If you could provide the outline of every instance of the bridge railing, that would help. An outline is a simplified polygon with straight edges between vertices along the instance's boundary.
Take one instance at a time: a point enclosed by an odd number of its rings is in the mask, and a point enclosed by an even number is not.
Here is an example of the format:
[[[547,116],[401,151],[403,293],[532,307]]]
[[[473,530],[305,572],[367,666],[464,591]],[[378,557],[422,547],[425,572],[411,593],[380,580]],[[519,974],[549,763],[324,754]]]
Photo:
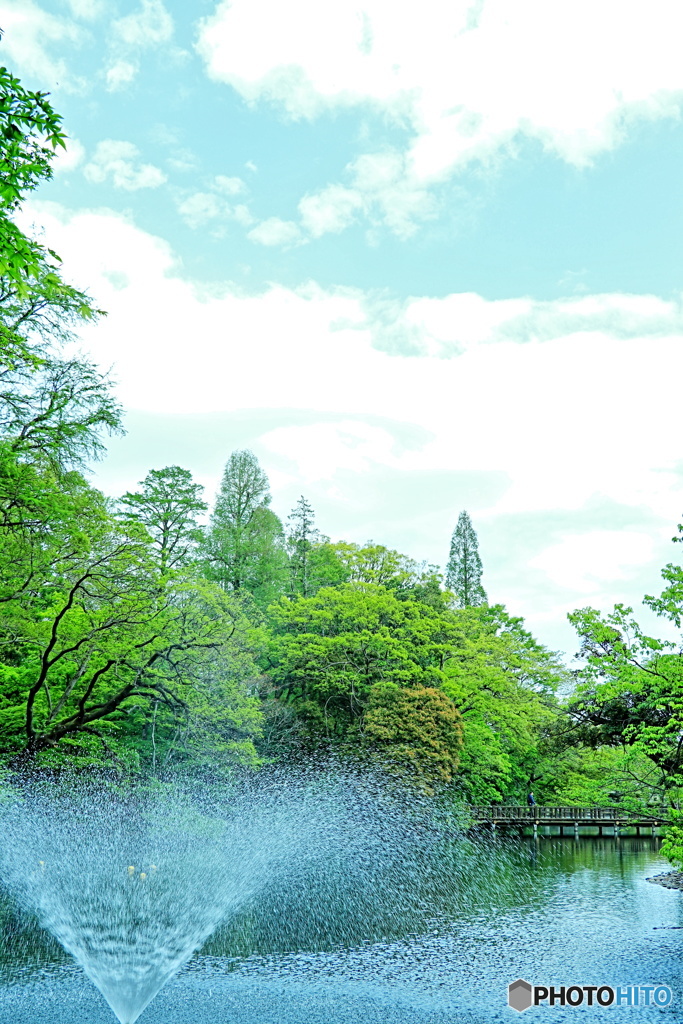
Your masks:
[[[490,806],[470,806],[470,812],[476,821],[511,821],[530,820],[558,821],[603,822],[623,821],[630,818],[642,821],[663,821],[667,816],[664,811],[659,815],[650,812],[638,814],[615,806],[605,807],[570,807],[514,805],[494,805]]]

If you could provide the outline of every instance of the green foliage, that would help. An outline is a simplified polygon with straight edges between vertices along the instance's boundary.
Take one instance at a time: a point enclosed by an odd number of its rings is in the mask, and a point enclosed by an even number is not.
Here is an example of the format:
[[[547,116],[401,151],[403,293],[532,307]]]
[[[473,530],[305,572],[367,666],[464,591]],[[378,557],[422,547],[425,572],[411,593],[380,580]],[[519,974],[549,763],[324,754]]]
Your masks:
[[[38,561],[32,536],[14,539],[11,555],[22,569],[13,569],[23,584],[5,597],[0,618],[0,638],[4,655],[0,670],[0,748],[8,755],[35,755],[68,745],[72,755],[93,758],[92,736],[100,740],[100,753],[128,761],[126,740],[132,722],[154,717],[151,764],[154,768],[191,749],[254,758],[253,738],[261,729],[255,699],[246,693],[244,677],[255,676],[249,625],[225,592],[188,574],[161,572],[148,535],[138,524],[113,516],[102,497],[75,474],[62,480],[51,509],[50,534]],[[137,756],[146,754],[142,743]]]
[[[593,608],[580,609],[569,616],[581,639],[580,655],[584,661],[575,691],[566,708],[572,722],[571,741],[604,755],[605,750],[613,749],[619,768],[629,776],[630,786],[626,786],[626,798],[634,804],[661,805],[673,819],[661,849],[676,865],[683,866],[683,829],[680,812],[683,792],[683,665],[681,649],[671,642],[646,635],[633,617],[633,609],[618,603],[610,614],[602,615]],[[683,621],[683,568],[669,562],[661,574],[666,585],[659,598],[649,595],[643,600],[655,613],[673,622],[679,629]],[[683,526],[679,524],[675,542],[682,540]]]
[[[667,828],[661,846],[661,853],[671,861],[678,869],[683,869],[683,812],[679,810],[671,811],[672,822]]]
[[[258,636],[232,597],[193,573],[189,556],[196,539],[196,517],[204,508],[199,488],[176,466],[150,473],[139,493],[126,495],[123,516],[76,471],[104,452],[102,434],[120,430],[120,412],[106,377],[87,361],[63,354],[79,325],[100,315],[85,294],[62,282],[54,267],[58,257],[25,238],[9,219],[28,190],[51,175],[50,162],[56,146],[65,146],[61,123],[42,93],[28,93],[6,69],[0,69],[0,750],[6,759],[30,759],[55,768],[65,762],[86,764],[114,759],[121,765],[149,770],[177,761],[192,762],[208,756],[253,762],[262,719],[256,691]]]
[[[74,340],[74,329],[84,320],[95,320],[100,312],[93,309],[86,295],[58,281],[52,282],[50,273],[43,268],[23,298],[8,278],[0,278],[0,439],[12,459],[57,471],[87,465],[88,461],[103,454],[102,434],[121,432],[121,409],[111,393],[110,380],[86,360],[63,356],[64,347]]]
[[[261,468],[254,453],[248,450],[239,450],[232,453],[225,468],[213,515],[217,520],[239,527],[248,525],[255,513],[270,504],[271,498],[267,476]]]
[[[536,642],[524,627],[521,619],[509,616],[501,605],[465,608],[451,613],[455,629],[449,656],[444,663],[445,691],[462,714],[464,739],[459,782],[461,791],[472,803],[488,803],[509,797],[522,801],[530,785],[544,777],[548,760],[546,739],[557,714],[556,690],[568,677],[557,656]]]
[[[281,522],[268,506],[271,500],[267,478],[253,453],[249,451],[237,451],[232,453],[226,466],[204,545],[205,571],[208,578],[216,582],[225,590],[250,595],[259,607],[265,608],[284,588],[287,572],[284,532]]]
[[[446,607],[447,598],[441,589],[441,579],[436,566],[419,563],[395,550],[370,542],[364,545],[342,541],[334,543],[325,542],[313,547],[311,555],[312,573],[321,584],[334,586],[343,583],[375,584],[384,587],[400,599],[411,599],[440,608]]]
[[[192,691],[206,692],[206,681],[218,679],[234,648],[238,619],[224,592],[190,576],[160,574],[147,533],[135,523],[112,515],[103,497],[74,472],[55,486],[49,510],[49,533],[42,532],[40,545],[32,532],[8,531],[9,550],[0,547],[0,556],[10,556],[4,577],[10,584],[1,607],[0,637],[5,655],[0,671],[0,743],[6,753],[25,751],[31,755],[56,747],[62,740],[96,736],[106,748],[117,733],[119,723],[132,703],[156,701],[177,717],[189,720],[200,698],[186,696]],[[42,477],[44,491],[49,481]]]
[[[169,770],[196,771],[206,767],[215,775],[220,768],[226,769],[236,764],[256,765],[259,761],[255,744],[263,732],[263,714],[258,692],[259,673],[255,660],[261,645],[260,638],[234,600],[212,587],[204,587],[191,595],[192,604],[210,594],[218,603],[219,615],[214,624],[215,636],[219,639],[222,624],[222,641],[213,649],[203,648],[191,666],[183,668],[182,675],[174,686],[175,701],[168,702],[161,694],[129,702],[121,722],[120,741],[124,750],[134,751],[139,763],[154,773],[158,772],[168,775]]]
[[[64,283],[48,263],[41,263],[29,284],[20,288],[11,278],[0,275],[0,320],[7,332],[13,332],[29,339],[34,346],[39,344],[39,359],[66,342],[74,340],[73,332],[84,322],[96,321],[100,317],[106,315],[103,310],[95,309],[86,293]]]
[[[447,625],[428,607],[397,599],[393,593],[376,584],[345,584],[335,588],[323,588],[312,598],[283,599],[270,609],[271,639],[268,649],[268,672],[275,696],[282,703],[293,707],[302,725],[302,741],[308,749],[331,745],[346,749],[363,744],[367,715],[372,708],[379,717],[378,688],[391,684],[400,691],[439,689],[444,678],[441,669]]]
[[[458,607],[478,606],[487,602],[487,596],[481,583],[482,565],[478,550],[477,536],[467,512],[462,510],[452,536],[446,575],[446,582],[449,589],[454,593]]]
[[[541,772],[546,758],[542,744],[556,713],[554,690],[566,676],[556,657],[536,643],[518,619],[510,618],[501,606],[452,610],[420,603],[376,583],[349,583],[320,590],[313,598],[283,599],[269,610],[271,638],[268,648],[268,675],[271,682],[270,706],[266,716],[276,735],[284,737],[290,748],[298,744],[306,749],[330,745],[347,752],[376,750],[388,764],[401,765],[425,786],[454,782],[460,794],[481,803],[522,791]]]
[[[637,747],[611,746],[590,747],[586,746],[565,746],[554,750],[555,755],[550,762],[543,780],[545,799],[562,806],[608,806],[617,803],[624,808],[635,812],[648,813],[660,805],[665,793],[657,784],[660,776],[656,765]],[[557,722],[564,723],[562,717]]]
[[[102,314],[84,293],[62,282],[56,270],[59,257],[26,238],[9,218],[16,211],[26,193],[51,176],[51,163],[56,147],[66,147],[60,116],[53,110],[44,93],[27,91],[6,68],[0,68],[0,437],[4,446],[4,463],[11,459],[61,469],[82,466],[103,452],[101,433],[120,431],[120,408],[113,398],[106,378],[89,362],[62,354],[65,344],[73,340],[73,328]]]
[[[312,508],[302,495],[288,518],[290,528],[287,537],[287,546],[289,558],[289,591],[292,596],[299,594],[305,597],[313,593],[317,588],[317,581],[314,574],[315,561],[312,557],[314,546],[319,540],[319,534],[314,525],[315,516]]]
[[[66,137],[61,127],[61,118],[53,109],[47,100],[47,93],[26,91],[18,79],[2,66],[0,70],[0,137],[2,141],[2,158],[0,162],[0,204],[3,208],[13,210],[20,204],[24,192],[34,189],[39,182],[51,176],[51,160],[58,145],[66,149]]]
[[[342,541],[328,546],[343,568],[345,582],[378,585],[394,591],[399,591],[406,586],[412,578],[415,563],[398,552],[371,542],[363,546]]]
[[[417,783],[427,791],[432,792],[434,783],[447,784],[451,782],[456,772],[463,740],[463,733],[460,713],[444,692],[434,687],[401,687],[391,682],[382,682],[372,687],[369,695],[368,706],[363,722],[363,743],[375,754],[382,765],[391,769],[401,778]]]
[[[672,644],[645,635],[633,618],[631,608],[618,604],[610,615],[602,616],[593,608],[585,608],[568,616],[581,638],[581,653],[586,663],[579,676],[579,684],[567,710],[574,720],[576,740],[590,746],[611,745],[635,746],[657,766],[660,774],[658,784],[667,790],[683,784],[683,745],[680,738],[683,733],[683,666],[680,653],[672,653]]]
[[[54,253],[48,253],[40,246],[26,237],[9,218],[19,206],[26,192],[33,190],[40,182],[52,176],[51,162],[57,147],[66,148],[66,137],[62,129],[61,118],[48,102],[46,93],[26,91],[18,79],[5,68],[0,66],[0,277],[9,279],[22,291],[28,288],[27,279],[39,276],[47,255],[58,260]]]
[[[172,466],[159,470],[151,470],[140,484],[141,492],[126,492],[121,501],[123,511],[132,519],[142,524],[150,534],[158,554],[161,572],[187,564],[192,558],[201,539],[198,517],[208,508],[202,497],[203,487],[195,483],[189,471],[177,466]]]

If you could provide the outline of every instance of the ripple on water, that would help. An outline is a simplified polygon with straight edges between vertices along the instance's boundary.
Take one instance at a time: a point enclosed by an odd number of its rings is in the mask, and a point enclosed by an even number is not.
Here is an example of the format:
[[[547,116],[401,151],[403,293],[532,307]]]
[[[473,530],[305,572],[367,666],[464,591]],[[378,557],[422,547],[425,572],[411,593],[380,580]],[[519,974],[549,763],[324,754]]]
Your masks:
[[[483,1024],[520,1019],[505,1006],[508,983],[519,976],[540,984],[669,984],[674,990],[674,1004],[668,1008],[575,1008],[568,1019],[608,1021],[612,1024],[683,1020],[683,990],[679,981],[683,932],[670,927],[683,924],[681,893],[650,885],[644,879],[666,868],[655,841],[553,840],[538,845],[516,840],[478,849],[472,844],[442,852],[435,863],[425,863],[420,892],[424,916],[406,913],[403,934],[396,934],[396,919],[373,918],[365,937],[361,921],[332,921],[333,914],[344,917],[344,904],[324,903],[325,893],[308,894],[300,890],[287,903],[265,895],[244,920],[222,930],[159,995],[144,1013],[143,1024],[361,1024]],[[38,961],[22,963],[0,991],[0,1024],[111,1024],[113,1017],[101,998],[76,969],[59,961]],[[260,927],[275,907],[300,918],[288,929],[285,921],[269,932]],[[557,1010],[540,1008],[533,1013],[534,1021],[558,1021]],[[304,926],[307,912],[316,925],[307,938]],[[459,875],[453,869],[465,862],[470,870]],[[331,916],[325,932],[323,910]],[[382,926],[392,933],[382,939]]]

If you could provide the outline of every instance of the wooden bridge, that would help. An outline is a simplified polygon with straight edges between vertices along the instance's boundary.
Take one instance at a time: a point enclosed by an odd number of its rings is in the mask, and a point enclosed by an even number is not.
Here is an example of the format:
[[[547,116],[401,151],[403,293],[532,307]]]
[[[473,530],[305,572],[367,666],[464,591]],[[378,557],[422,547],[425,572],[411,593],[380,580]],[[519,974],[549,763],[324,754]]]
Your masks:
[[[605,827],[611,829],[616,836],[625,828],[635,828],[638,836],[643,828],[649,829],[653,835],[655,829],[667,823],[667,813],[632,812],[620,806],[598,807],[578,807],[493,805],[489,806],[470,806],[469,810],[472,818],[472,829],[487,825],[495,830],[497,826],[521,829],[531,826],[535,834],[540,827],[560,826],[560,834],[564,834],[564,828],[571,827],[576,835],[581,827],[597,828],[601,836]]]

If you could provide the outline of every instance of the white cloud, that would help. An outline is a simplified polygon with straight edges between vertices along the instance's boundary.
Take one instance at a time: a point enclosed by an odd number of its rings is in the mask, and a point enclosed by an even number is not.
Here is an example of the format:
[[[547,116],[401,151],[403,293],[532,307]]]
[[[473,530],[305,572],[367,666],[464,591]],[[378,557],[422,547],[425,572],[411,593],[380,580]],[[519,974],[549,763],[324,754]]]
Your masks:
[[[196,172],[199,166],[199,162],[197,156],[190,150],[186,148],[179,148],[174,151],[174,155],[167,158],[166,162],[169,167],[174,170],[183,173]]]
[[[233,408],[298,408],[348,417],[383,417],[420,426],[430,438],[419,451],[401,454],[404,469],[504,471],[512,481],[498,511],[579,507],[593,492],[605,492],[621,502],[670,508],[672,474],[679,459],[679,383],[683,360],[683,315],[679,306],[646,296],[601,295],[554,303],[518,299],[495,302],[465,292],[440,299],[416,297],[390,311],[412,342],[408,351],[382,345],[387,313],[367,294],[355,289],[324,289],[312,283],[294,290],[274,285],[252,296],[230,291],[201,300],[190,282],[170,276],[175,265],[169,246],[110,213],[71,214],[54,204],[40,206],[50,242],[111,315],[97,330],[119,365],[125,404],[160,411],[203,411]],[[106,273],[125,274],[132,284],[123,291],[112,290]],[[156,337],[179,353],[159,367]],[[582,309],[582,330],[565,320],[567,306]],[[521,344],[516,326],[522,319],[533,338]],[[191,360],[179,358],[188,336],[194,337]],[[224,374],[240,383],[226,393]],[[617,330],[600,318],[609,308]],[[556,311],[556,333],[548,331],[553,306]],[[536,319],[543,328],[534,339],[532,327]],[[590,331],[591,308],[599,320]],[[631,333],[621,331],[626,318]]]
[[[84,81],[70,72],[68,63],[63,55],[68,46],[81,44],[84,30],[67,18],[53,16],[31,0],[3,0],[0,10],[2,37],[3,58],[22,74],[38,82],[41,88],[58,86],[70,92],[82,91],[85,87]]]
[[[108,91],[115,91],[129,85],[136,77],[140,67],[140,53],[169,44],[174,34],[174,21],[161,0],[142,0],[140,7],[131,13],[113,21],[111,25],[111,58],[105,70],[105,80]],[[184,56],[184,51],[173,50],[174,59]]]
[[[59,146],[55,152],[55,156],[52,163],[52,167],[55,174],[67,173],[70,172],[80,165],[85,157],[85,149],[78,139],[71,137],[67,139],[67,146],[66,151]]]
[[[236,222],[244,226],[249,226],[254,222],[254,218],[246,204],[237,204],[232,210],[232,216]]]
[[[138,65],[127,60],[116,60],[114,63],[110,64],[105,73],[105,78],[106,86],[108,91],[116,91],[131,83],[137,75],[138,69]]]
[[[140,50],[152,48],[169,42],[172,37],[174,28],[173,20],[161,0],[142,0],[140,8],[132,13],[114,21],[111,28],[115,41],[128,48]]]
[[[306,483],[332,479],[342,470],[365,474],[372,472],[378,465],[398,467],[400,462],[395,452],[395,439],[387,429],[355,420],[340,420],[330,423],[319,423],[312,426],[281,427],[267,433],[261,439],[261,443],[269,450],[291,460],[294,452],[297,471],[297,477]]]
[[[244,181],[238,177],[230,177],[222,175],[217,175],[214,180],[214,188],[218,191],[230,196],[234,196],[242,194],[247,191],[247,187]]]
[[[93,20],[101,16],[106,11],[106,0],[67,0],[69,8],[74,16],[86,20]]]
[[[294,222],[283,220],[277,217],[271,217],[257,224],[248,234],[248,238],[255,243],[267,246],[289,247],[301,241],[301,231]]]
[[[213,450],[217,474],[226,456],[225,444],[260,448],[284,479],[303,481],[312,498],[326,494],[332,504],[351,494],[363,535],[390,541],[416,556],[441,562],[462,499],[453,507],[432,487],[424,492],[424,508],[411,490],[411,512],[401,512],[401,487],[419,488],[419,480],[496,479],[508,483],[467,502],[479,528],[505,535],[511,521],[539,524],[524,552],[515,554],[514,533],[506,547],[510,584],[502,598],[532,623],[585,603],[638,602],[643,591],[656,592],[659,567],[669,556],[667,545],[681,511],[680,382],[683,365],[683,319],[679,305],[644,295],[596,295],[550,303],[521,298],[494,303],[474,294],[453,294],[440,299],[422,296],[391,305],[357,289],[322,288],[313,283],[294,289],[273,285],[251,295],[228,285],[207,294],[182,276],[180,265],[169,245],[108,210],[72,213],[57,204],[41,203],[25,214],[45,224],[45,241],[63,256],[65,277],[88,290],[110,316],[83,332],[83,344],[104,367],[112,365],[123,405],[151,416],[231,415],[230,428],[204,431],[201,451]],[[662,527],[576,525],[596,500],[630,510],[633,519]],[[413,356],[398,344],[388,352],[383,333],[393,317],[397,338],[408,339]],[[561,512],[572,528],[543,527]],[[383,495],[381,480],[394,473],[395,491]]]
[[[314,238],[331,232],[337,233],[343,230],[356,219],[358,209],[363,206],[363,200],[359,192],[339,185],[331,185],[315,194],[306,196],[299,202],[299,211],[303,228]]]
[[[196,192],[181,201],[178,206],[178,212],[190,227],[198,228],[210,221],[221,217],[223,210],[220,198],[212,193]]]
[[[200,228],[212,221],[224,221],[233,220],[244,226],[253,223],[253,217],[244,203],[234,204],[234,199],[248,190],[241,178],[218,175],[208,184],[208,191],[199,191],[181,196],[177,203],[178,212],[188,225],[193,228]]]
[[[386,149],[380,152],[364,154],[345,168],[345,175],[349,184],[332,183],[317,192],[306,194],[298,204],[301,230],[311,238],[318,238],[329,233],[339,233],[364,216],[375,226],[384,225],[401,239],[407,239],[415,233],[420,222],[432,217],[436,211],[435,196],[424,183],[417,182],[406,167],[406,157],[395,149]]]
[[[134,191],[145,188],[157,188],[167,180],[165,174],[156,166],[139,162],[139,151],[135,145],[127,141],[108,139],[98,143],[92,159],[84,168],[84,175],[89,182],[100,184],[109,181],[114,187],[128,191]]]
[[[633,571],[651,562],[653,555],[653,539],[646,534],[627,530],[595,530],[565,537],[557,544],[549,546],[529,562],[530,567],[542,569],[556,586],[572,590],[576,593],[588,595],[600,590],[606,581],[626,580]]]
[[[390,306],[383,316],[383,323],[389,337],[396,331],[410,327],[415,351],[436,356],[451,356],[483,343],[503,343],[507,341],[527,343],[582,336],[581,343],[590,343],[590,335],[598,342],[605,335],[615,340],[683,336],[683,301],[665,300],[652,295],[603,294],[545,301],[526,298],[489,301],[474,293],[456,293],[442,299],[418,298]],[[370,299],[369,312],[373,315],[373,303]]]
[[[392,230],[405,238],[433,208],[432,190],[470,163],[487,164],[517,150],[521,140],[531,140],[564,161],[582,167],[622,142],[634,122],[679,116],[683,91],[683,71],[678,44],[683,32],[683,8],[677,0],[655,0],[647,4],[586,0],[482,0],[474,6],[470,0],[425,0],[418,15],[413,7],[384,0],[333,0],[323,5],[311,0],[293,0],[285,5],[269,0],[221,0],[212,15],[201,20],[197,48],[212,79],[230,84],[250,103],[265,101],[276,104],[290,117],[313,118],[330,109],[349,107],[376,111],[405,133],[405,145],[394,153],[367,152],[348,170],[345,186],[358,192]],[[352,220],[349,207],[329,219],[331,232]],[[332,205],[328,187],[320,196],[323,210]],[[312,213],[315,230],[321,230],[326,218]]]

